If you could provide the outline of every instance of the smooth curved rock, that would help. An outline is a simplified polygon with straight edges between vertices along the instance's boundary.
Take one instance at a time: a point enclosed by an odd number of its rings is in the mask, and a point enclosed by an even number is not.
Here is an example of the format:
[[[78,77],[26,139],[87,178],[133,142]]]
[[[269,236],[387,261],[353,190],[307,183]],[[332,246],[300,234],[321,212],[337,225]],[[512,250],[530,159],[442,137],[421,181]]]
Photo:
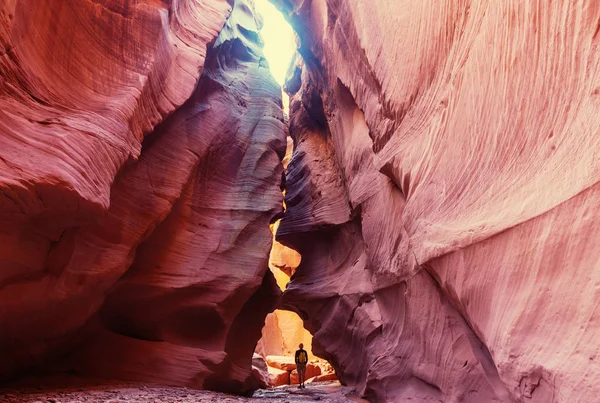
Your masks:
[[[0,164],[1,208],[4,216],[9,212],[23,222],[42,221],[40,233],[54,239],[67,227],[97,219],[110,205],[111,186],[118,171],[125,162],[139,158],[143,137],[191,95],[204,65],[207,45],[215,39],[231,9],[227,0],[171,0],[164,2],[141,1],[11,0],[0,5],[0,115]],[[66,222],[57,223],[53,218],[60,214]]]
[[[280,91],[263,62],[257,26],[261,23],[253,16],[252,3],[234,2],[216,0],[130,1],[16,1],[0,4],[0,43],[4,46],[0,60],[0,122],[0,163],[10,168],[0,170],[0,280],[0,374],[4,379],[34,368],[41,371],[66,370],[103,377],[242,392],[258,387],[251,373],[251,357],[267,313],[273,310],[279,291],[267,265],[271,243],[270,222],[281,210],[281,163],[286,145]]]
[[[593,402],[600,393],[597,334],[600,330],[599,312],[600,254],[599,224],[592,206],[596,205],[600,177],[599,94],[598,25],[600,9],[594,2],[529,4],[516,0],[495,1],[278,0],[299,34],[302,60],[293,70],[286,87],[293,96],[290,108],[290,132],[296,146],[286,174],[286,212],[280,224],[277,240],[299,251],[303,258],[284,294],[284,306],[298,312],[313,335],[313,351],[331,361],[342,381],[355,386],[373,401],[434,400],[458,402]]]

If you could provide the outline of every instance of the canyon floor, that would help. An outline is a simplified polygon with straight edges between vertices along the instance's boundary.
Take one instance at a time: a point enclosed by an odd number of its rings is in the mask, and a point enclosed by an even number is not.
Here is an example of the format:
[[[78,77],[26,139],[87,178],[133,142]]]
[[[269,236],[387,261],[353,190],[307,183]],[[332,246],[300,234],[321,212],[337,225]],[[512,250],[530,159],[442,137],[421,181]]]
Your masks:
[[[60,383],[54,381],[37,383],[41,386],[19,385],[5,389],[0,389],[0,402],[5,403],[151,403],[206,403],[210,402],[231,403],[263,402],[280,403],[304,403],[317,401],[331,403],[367,402],[355,396],[351,388],[342,386],[339,382],[321,382],[309,384],[306,389],[300,389],[296,386],[288,386],[256,391],[253,397],[244,397],[208,391],[190,389],[182,387],[170,387],[154,385],[128,384],[105,384],[73,381],[68,383],[70,387],[59,387]]]

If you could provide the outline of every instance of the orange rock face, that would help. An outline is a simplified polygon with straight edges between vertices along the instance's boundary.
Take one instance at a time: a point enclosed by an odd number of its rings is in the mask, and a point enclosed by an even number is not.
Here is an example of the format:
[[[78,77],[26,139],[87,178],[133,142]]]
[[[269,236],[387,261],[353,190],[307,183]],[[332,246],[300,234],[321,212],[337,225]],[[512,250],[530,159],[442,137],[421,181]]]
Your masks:
[[[545,2],[534,5],[516,0],[494,1],[279,0],[299,32],[302,58],[286,87],[293,96],[290,107],[290,132],[296,146],[286,174],[286,211],[279,228],[277,239],[301,252],[302,260],[284,294],[284,307],[297,310],[314,336],[313,351],[331,361],[342,381],[355,386],[373,401],[516,402],[595,402],[600,391],[599,335],[600,329],[600,223],[594,211],[600,196],[599,78],[598,25],[600,8],[596,2]]]
[[[273,246],[271,250],[269,261],[269,266],[278,280],[281,276],[282,280],[279,281],[281,289],[284,289],[289,279],[293,274],[295,270],[299,265],[302,257],[294,250],[282,244],[275,239],[273,241]],[[277,231],[280,221],[278,221],[272,225],[272,230],[275,235]],[[284,276],[279,274],[278,270],[283,272]]]
[[[281,211],[281,162],[286,146],[280,90],[264,65],[251,3],[214,0],[128,1],[14,0],[0,3],[0,262],[0,376],[4,379],[35,369],[51,371],[57,369],[98,376],[242,392],[256,386],[250,373],[252,353],[267,313],[272,310],[279,291],[267,266],[271,243],[270,220]]]

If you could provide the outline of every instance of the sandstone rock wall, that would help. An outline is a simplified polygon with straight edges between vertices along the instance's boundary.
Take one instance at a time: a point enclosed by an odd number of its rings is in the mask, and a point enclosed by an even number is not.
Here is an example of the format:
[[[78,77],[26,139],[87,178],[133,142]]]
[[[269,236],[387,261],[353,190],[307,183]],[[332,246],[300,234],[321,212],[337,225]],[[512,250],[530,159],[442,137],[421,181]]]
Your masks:
[[[600,330],[600,254],[599,221],[594,211],[600,192],[599,77],[598,26],[600,7],[597,2],[449,0],[442,1],[278,0],[279,7],[288,15],[299,35],[301,60],[286,86],[293,96],[290,107],[290,131],[296,146],[286,174],[286,208],[277,239],[301,252],[302,260],[284,294],[284,306],[298,312],[313,335],[313,351],[331,360],[343,382],[352,384],[373,401],[516,402],[588,402],[598,400],[600,372],[598,334]]]
[[[373,401],[516,402],[594,402],[599,394],[600,224],[595,210],[600,200],[599,5],[597,1],[443,0],[276,0],[299,34],[301,58],[286,87],[292,95],[289,128],[296,146],[286,174],[286,211],[278,230],[278,239],[303,255],[284,296],[284,306],[297,312],[313,335],[313,352],[330,360],[339,376]],[[286,143],[280,93],[263,64],[252,3],[240,0],[8,0],[0,3],[0,375],[4,379],[34,370],[68,370],[84,374],[243,392],[254,387],[250,360],[266,314],[273,308],[279,291],[267,268],[271,236],[268,226],[281,210],[280,180]]]
[[[271,238],[269,223],[281,210],[280,182],[286,143],[280,91],[262,60],[258,24],[250,2],[210,0],[43,1],[13,0],[0,3],[0,252],[0,374],[3,379],[36,370],[68,370],[87,375],[243,392],[255,386],[250,375],[252,354],[267,313],[272,310],[279,291],[267,267]]]
[[[294,357],[295,352],[301,342],[307,351],[311,360],[315,358],[311,351],[312,340],[312,336],[304,327],[303,320],[294,312],[278,309],[273,312],[268,314],[261,334],[261,338],[258,342],[256,352],[266,357],[269,355]]]

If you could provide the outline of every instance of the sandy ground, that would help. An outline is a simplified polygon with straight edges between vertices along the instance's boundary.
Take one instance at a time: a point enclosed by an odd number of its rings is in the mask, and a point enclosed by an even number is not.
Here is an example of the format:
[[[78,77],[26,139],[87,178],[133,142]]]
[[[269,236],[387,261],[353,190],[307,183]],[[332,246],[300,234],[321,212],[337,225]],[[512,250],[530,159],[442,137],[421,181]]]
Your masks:
[[[69,387],[44,386],[30,387],[14,387],[10,389],[0,389],[0,403],[7,403],[142,403],[202,403],[207,402],[240,403],[265,402],[278,403],[305,403],[317,401],[331,403],[367,402],[354,396],[352,389],[342,386],[337,382],[323,382],[308,384],[306,389],[300,389],[296,386],[288,386],[256,391],[253,397],[242,397],[207,391],[202,391],[178,387],[172,387],[131,384],[85,384],[77,385],[69,381]]]

